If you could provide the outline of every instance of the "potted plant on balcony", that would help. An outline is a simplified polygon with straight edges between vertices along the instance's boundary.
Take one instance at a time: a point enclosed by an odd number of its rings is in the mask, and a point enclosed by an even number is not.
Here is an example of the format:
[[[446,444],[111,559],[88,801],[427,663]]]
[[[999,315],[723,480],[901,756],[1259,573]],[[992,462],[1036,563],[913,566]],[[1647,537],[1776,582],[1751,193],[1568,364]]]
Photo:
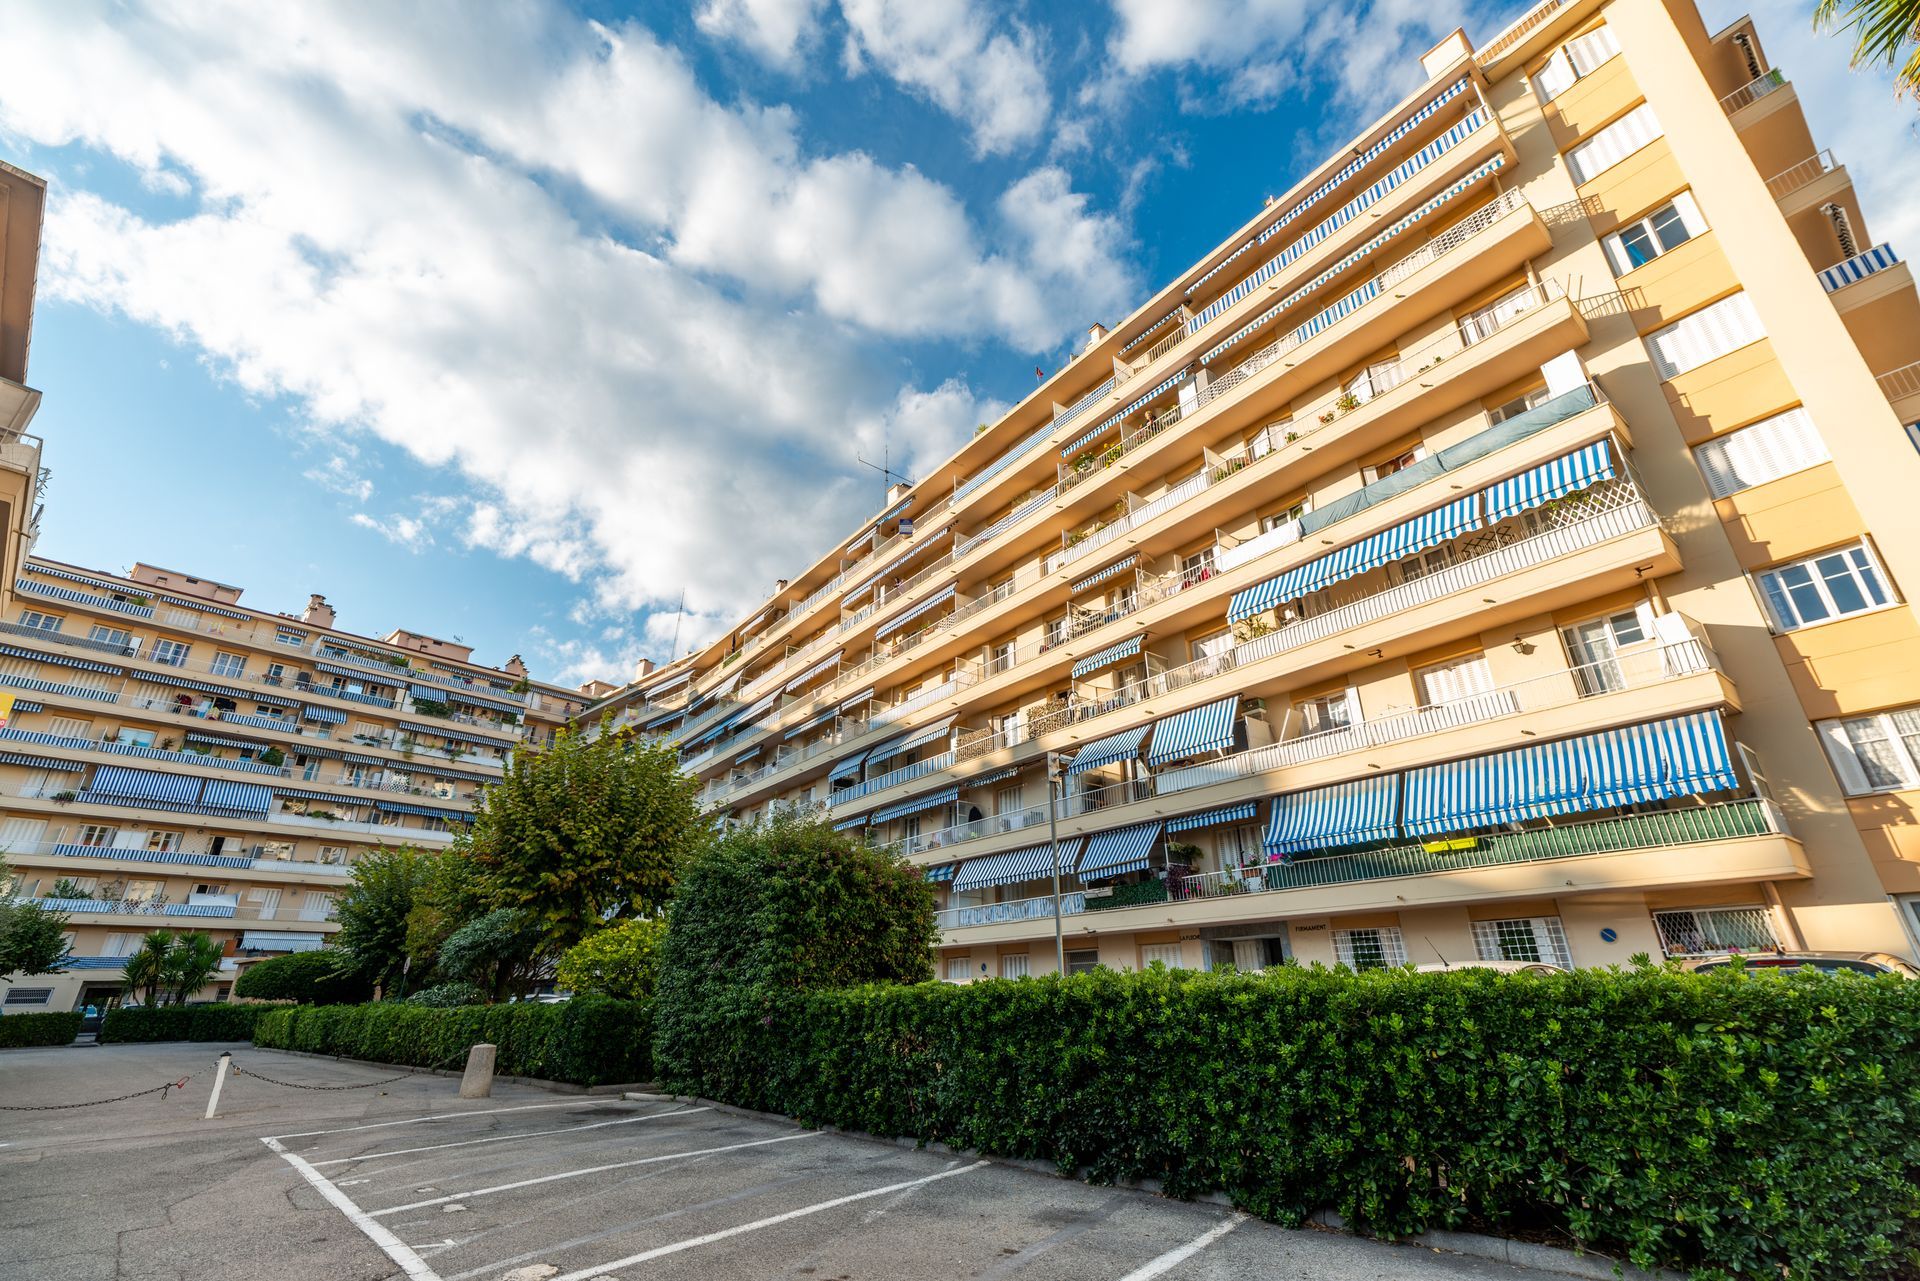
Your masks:
[[[285,753],[278,746],[269,746],[266,750],[260,753],[257,759],[260,763],[274,767],[279,767],[285,763]]]

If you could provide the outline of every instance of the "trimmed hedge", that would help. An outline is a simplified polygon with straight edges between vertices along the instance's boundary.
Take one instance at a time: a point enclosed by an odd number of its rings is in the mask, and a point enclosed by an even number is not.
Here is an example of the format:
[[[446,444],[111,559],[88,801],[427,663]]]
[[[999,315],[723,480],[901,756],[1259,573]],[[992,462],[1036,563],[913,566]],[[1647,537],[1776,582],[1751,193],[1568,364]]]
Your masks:
[[[0,1016],[0,1048],[63,1046],[75,1041],[80,1029],[83,1014],[79,1011],[57,1012],[17,1013]]]
[[[214,1003],[180,1006],[140,1007],[119,1007],[108,1012],[99,1037],[101,1043],[138,1043],[172,1041],[244,1042],[252,1039],[257,1021],[267,1012],[282,1007],[266,1003]]]
[[[320,1004],[360,1003],[372,999],[374,985],[364,975],[340,970],[346,955],[339,949],[321,948],[262,960],[246,966],[235,983],[232,995],[252,1000],[281,1000]]]
[[[1150,971],[953,985],[881,986],[777,995],[738,992],[699,1011],[707,1053],[664,1071],[668,1089],[831,1125],[1052,1162],[1095,1181],[1157,1179],[1176,1197],[1222,1190],[1241,1208],[1288,1226],[1329,1205],[1362,1231],[1390,1238],[1441,1228],[1542,1229],[1645,1266],[1678,1265],[1703,1278],[1887,1278],[1914,1266],[1920,1231],[1920,982],[1843,976],[1590,970],[1551,976],[1284,968],[1258,975]]]
[[[456,1067],[472,1044],[488,1042],[498,1045],[497,1073],[590,1085],[651,1081],[651,1004],[583,995],[559,1004],[526,1003],[444,1009],[393,1002],[348,1006],[304,1006],[276,1009],[261,1019],[254,1033],[255,1045],[420,1067]]]

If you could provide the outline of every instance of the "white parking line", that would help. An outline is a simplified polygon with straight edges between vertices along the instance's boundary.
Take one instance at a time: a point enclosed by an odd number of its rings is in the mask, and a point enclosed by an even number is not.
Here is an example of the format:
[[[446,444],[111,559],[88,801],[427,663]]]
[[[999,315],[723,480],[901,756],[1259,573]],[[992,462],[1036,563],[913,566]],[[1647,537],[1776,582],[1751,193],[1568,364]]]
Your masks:
[[[990,1161],[982,1160],[970,1165],[845,1196],[653,1249],[557,1277],[551,1281],[587,1281],[630,1266],[870,1198],[904,1190],[974,1171],[989,1165]]]
[[[577,1101],[442,1113],[397,1120],[272,1136],[267,1136],[277,1140],[320,1136],[441,1121],[466,1117],[482,1116],[525,1111],[596,1106],[611,1101],[604,1099],[582,1099]]]
[[[263,1138],[262,1142],[286,1161],[331,1204],[340,1211],[414,1281],[441,1281],[439,1275],[431,1269],[419,1255],[383,1226],[377,1223],[301,1157],[288,1151],[274,1138]]]
[[[386,1151],[313,1162],[315,1168],[402,1155],[576,1132],[703,1112],[711,1109],[707,1106],[671,1112],[642,1115],[572,1127],[564,1127],[542,1131],[515,1133],[413,1148]]]
[[[1236,1213],[1198,1237],[1181,1246],[1160,1255],[1122,1277],[1119,1281],[1150,1281],[1197,1254],[1247,1220],[1247,1215]]]
[[[821,1132],[812,1131],[773,1138],[695,1150],[665,1154],[600,1165],[447,1195],[372,1211],[370,1217],[376,1218],[455,1201],[460,1201],[536,1185],[614,1170],[788,1142],[819,1136]]]

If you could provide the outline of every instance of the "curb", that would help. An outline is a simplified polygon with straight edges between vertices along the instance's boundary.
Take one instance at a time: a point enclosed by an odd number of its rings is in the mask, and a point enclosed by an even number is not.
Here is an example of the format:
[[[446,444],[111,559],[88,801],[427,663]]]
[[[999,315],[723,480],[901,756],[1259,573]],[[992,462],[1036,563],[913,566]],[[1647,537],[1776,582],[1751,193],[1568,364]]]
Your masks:
[[[586,1096],[617,1096],[651,1083],[616,1083],[589,1087],[571,1083],[536,1078],[496,1074],[493,1081],[533,1087],[556,1093]],[[251,1046],[252,1051],[336,1062],[349,1063],[449,1078],[460,1078],[465,1069],[421,1068],[406,1064],[367,1060],[345,1056]],[[176,1044],[198,1044],[190,1041]]]
[[[1436,1250],[1597,1281],[1689,1281],[1685,1273],[1664,1269],[1648,1272],[1616,1261],[1605,1255],[1475,1233],[1435,1230],[1383,1244],[1412,1244]],[[891,1137],[831,1126],[814,1126],[819,1131],[910,1150],[923,1150],[965,1158],[988,1160],[996,1164],[1062,1179],[1079,1179],[1078,1173],[1063,1173],[1055,1163],[1037,1159],[1004,1157],[936,1142],[923,1143],[908,1136]],[[628,1101],[695,1103],[723,1113],[793,1125],[800,1124],[788,1115],[744,1108],[711,1099],[630,1089],[620,1095]],[[1349,1232],[1342,1217],[1330,1209],[1311,1214],[1309,1222],[1317,1227],[1358,1237],[1364,1234]],[[1108,1186],[1164,1197],[1160,1180],[1120,1180]],[[1191,1198],[1194,1203],[1234,1208],[1227,1195],[1213,1191]]]

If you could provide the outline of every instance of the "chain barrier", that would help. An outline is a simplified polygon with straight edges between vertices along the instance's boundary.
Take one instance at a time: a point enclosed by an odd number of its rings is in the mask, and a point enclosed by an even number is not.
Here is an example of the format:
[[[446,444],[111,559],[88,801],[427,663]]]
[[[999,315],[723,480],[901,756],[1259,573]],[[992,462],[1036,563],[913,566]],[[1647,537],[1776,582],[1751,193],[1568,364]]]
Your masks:
[[[177,1089],[183,1089],[190,1076],[184,1076],[177,1081],[119,1096],[106,1099],[54,1105],[0,1105],[0,1110],[37,1112],[44,1111],[67,1110],[115,1103],[158,1093],[165,1097],[168,1092]]]
[[[237,1060],[230,1063],[230,1071],[236,1075],[251,1077],[267,1083],[286,1087],[321,1092],[335,1092],[352,1090],[390,1083],[431,1071],[466,1056],[468,1050],[461,1050],[424,1068],[413,1068],[392,1077],[346,1085],[315,1085],[282,1081],[242,1067]]]

